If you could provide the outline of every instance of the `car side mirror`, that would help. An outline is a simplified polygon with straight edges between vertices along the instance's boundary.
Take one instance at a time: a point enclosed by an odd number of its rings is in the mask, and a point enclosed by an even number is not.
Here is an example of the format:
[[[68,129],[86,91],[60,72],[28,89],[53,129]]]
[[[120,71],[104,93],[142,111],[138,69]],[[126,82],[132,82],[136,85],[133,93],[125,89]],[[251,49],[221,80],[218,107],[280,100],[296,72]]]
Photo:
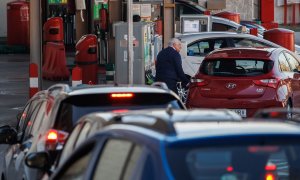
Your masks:
[[[15,144],[17,141],[17,133],[15,129],[7,125],[0,127],[0,144]]]
[[[28,167],[33,168],[39,169],[44,171],[48,171],[50,168],[49,163],[50,165],[50,155],[46,152],[33,152],[35,153],[30,153],[26,156],[25,161],[25,163]]]

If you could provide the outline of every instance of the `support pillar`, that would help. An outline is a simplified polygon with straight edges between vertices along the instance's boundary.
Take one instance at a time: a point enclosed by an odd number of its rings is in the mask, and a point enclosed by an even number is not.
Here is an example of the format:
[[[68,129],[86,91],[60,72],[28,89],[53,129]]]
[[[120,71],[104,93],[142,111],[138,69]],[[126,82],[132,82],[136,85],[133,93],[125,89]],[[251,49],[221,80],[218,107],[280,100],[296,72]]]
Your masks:
[[[42,72],[42,18],[41,5],[41,1],[37,0],[32,0],[34,1],[30,1],[30,63],[35,63],[38,67],[38,89],[42,91],[42,80],[41,76]]]
[[[167,47],[170,40],[171,39],[175,36],[175,1],[173,0],[164,0],[163,9],[163,16],[164,14],[163,21],[164,26],[163,29],[163,43],[164,47]]]

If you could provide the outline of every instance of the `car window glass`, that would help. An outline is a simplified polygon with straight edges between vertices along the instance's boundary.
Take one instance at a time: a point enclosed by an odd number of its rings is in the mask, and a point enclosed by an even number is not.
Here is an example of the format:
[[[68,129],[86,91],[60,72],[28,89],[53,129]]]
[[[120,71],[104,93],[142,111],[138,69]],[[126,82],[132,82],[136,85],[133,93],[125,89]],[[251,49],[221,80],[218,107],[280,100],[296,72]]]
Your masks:
[[[89,113],[96,112],[104,112],[121,109],[122,110],[137,110],[142,109],[165,108],[171,105],[175,109],[184,109],[184,107],[178,99],[173,95],[169,93],[156,93],[150,92],[148,93],[135,93],[133,97],[121,99],[117,97],[111,97],[111,93],[96,94],[92,94],[73,96],[67,98],[62,101],[59,107],[58,113],[53,128],[59,130],[70,132],[77,121],[83,116]]]
[[[290,72],[291,70],[289,65],[283,53],[281,53],[278,58],[279,62],[279,66],[282,72]]]
[[[44,119],[43,116],[44,118],[46,103],[45,101],[43,102],[42,103],[38,111],[36,116],[31,130],[31,134],[33,135],[37,134]]]
[[[29,113],[30,105],[31,107],[32,102],[30,101],[25,107],[19,120],[18,121],[17,129],[18,133],[18,134],[22,134],[22,133],[24,129],[26,124],[27,124],[26,121],[27,117]]]
[[[190,56],[200,56],[201,52],[200,51],[199,42],[195,42],[197,43],[194,43],[188,46],[187,51],[187,55]]]
[[[184,179],[248,179],[266,179],[267,174],[273,175],[276,179],[298,179],[300,173],[298,169],[300,157],[299,150],[299,143],[285,141],[275,145],[273,141],[271,145],[255,145],[257,144],[245,145],[225,146],[224,143],[218,147],[210,147],[178,148],[169,148],[167,151],[167,157],[175,179],[181,179],[185,177]],[[181,164],[187,165],[185,167]],[[179,163],[182,166],[178,166]]]
[[[134,168],[137,166],[139,158],[140,158],[142,151],[142,150],[141,146],[135,145],[133,149],[132,153],[129,160],[128,160],[126,168],[126,173],[125,171],[124,178],[122,179],[126,180],[130,180],[133,179],[132,175],[134,171]]]
[[[207,40],[199,41],[188,46],[187,55],[190,56],[204,56],[214,50],[219,48],[223,48],[227,47],[227,44],[225,39],[211,39]]]
[[[78,146],[86,139],[89,132],[91,128],[91,124],[88,122],[86,123],[85,123],[83,127],[80,132],[80,133],[76,142],[75,148]]]
[[[30,133],[35,121],[36,117],[38,113],[42,103],[40,102],[41,103],[37,104],[32,113],[30,116],[28,116],[29,119],[27,123],[27,128],[26,126],[25,132],[23,138],[23,140],[27,140],[27,139],[32,137],[32,134]]]
[[[298,71],[299,63],[296,58],[295,58],[290,54],[286,52],[285,53],[286,57],[289,64],[290,64],[291,70],[292,71],[297,72]]]
[[[87,169],[89,161],[90,161],[92,155],[90,154],[94,151],[89,151],[87,152],[77,159],[71,164],[70,165],[65,172],[63,172],[62,176],[57,179],[61,179],[64,180],[69,179],[84,179],[84,174],[86,169]]]
[[[78,124],[73,130],[67,140],[62,151],[59,161],[59,166],[65,161],[70,154],[74,150],[75,144],[76,141],[82,126],[82,124]]]
[[[207,75],[214,76],[230,77],[237,76],[241,77],[243,76],[247,77],[248,76],[259,76],[265,74],[266,74],[272,70],[273,66],[273,61],[269,61],[253,59],[217,59],[213,60],[207,60],[203,61],[201,66],[200,68],[200,72]]]
[[[121,176],[127,159],[130,153],[133,143],[123,140],[112,139],[107,141],[105,145],[97,165],[93,179],[95,180],[100,179],[106,179],[117,180],[121,179]]]
[[[235,47],[271,47],[271,46],[267,44],[253,39],[243,38],[233,38],[234,43]]]

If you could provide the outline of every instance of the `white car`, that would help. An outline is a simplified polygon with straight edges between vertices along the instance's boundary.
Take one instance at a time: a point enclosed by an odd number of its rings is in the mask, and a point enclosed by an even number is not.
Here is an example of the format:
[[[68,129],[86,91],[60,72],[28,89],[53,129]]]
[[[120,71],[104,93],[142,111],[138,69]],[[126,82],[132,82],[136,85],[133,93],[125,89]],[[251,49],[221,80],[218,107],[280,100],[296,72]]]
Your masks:
[[[197,72],[202,61],[207,54],[212,51],[219,48],[232,47],[281,47],[279,45],[265,39],[248,34],[239,33],[231,32],[200,32],[202,33],[181,35],[177,36],[182,42],[182,50],[181,52],[183,69],[186,75],[193,77]]]

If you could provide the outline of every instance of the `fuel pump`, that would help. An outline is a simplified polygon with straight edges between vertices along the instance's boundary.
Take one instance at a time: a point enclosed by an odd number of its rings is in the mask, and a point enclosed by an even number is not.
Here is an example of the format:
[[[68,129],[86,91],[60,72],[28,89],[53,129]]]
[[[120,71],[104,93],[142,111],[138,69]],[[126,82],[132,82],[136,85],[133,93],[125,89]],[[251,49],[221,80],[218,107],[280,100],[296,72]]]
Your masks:
[[[47,19],[53,17],[60,17],[63,19],[64,35],[64,44],[69,46],[73,46],[75,45],[74,32],[75,27],[74,23],[75,7],[75,0],[48,0],[47,3]],[[83,6],[82,4],[81,8]]]
[[[101,51],[103,55],[104,63],[107,64],[108,62],[108,4],[103,3],[102,6],[102,8],[100,10],[100,30],[101,36],[100,34],[101,47]]]

